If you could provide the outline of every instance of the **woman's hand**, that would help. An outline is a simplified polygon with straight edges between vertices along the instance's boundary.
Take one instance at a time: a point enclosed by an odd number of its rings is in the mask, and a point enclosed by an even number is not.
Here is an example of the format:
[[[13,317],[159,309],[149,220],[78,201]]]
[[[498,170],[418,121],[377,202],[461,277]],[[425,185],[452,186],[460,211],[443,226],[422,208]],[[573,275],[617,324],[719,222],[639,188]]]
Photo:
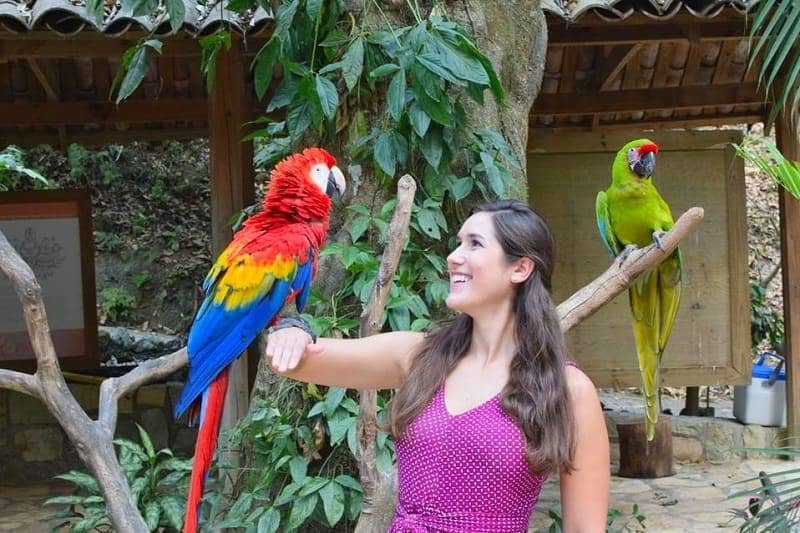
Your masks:
[[[294,370],[299,364],[303,356],[307,354],[319,354],[325,349],[318,344],[314,343],[310,335],[298,327],[288,327],[269,333],[265,354],[270,360],[273,370],[278,373],[282,373]]]

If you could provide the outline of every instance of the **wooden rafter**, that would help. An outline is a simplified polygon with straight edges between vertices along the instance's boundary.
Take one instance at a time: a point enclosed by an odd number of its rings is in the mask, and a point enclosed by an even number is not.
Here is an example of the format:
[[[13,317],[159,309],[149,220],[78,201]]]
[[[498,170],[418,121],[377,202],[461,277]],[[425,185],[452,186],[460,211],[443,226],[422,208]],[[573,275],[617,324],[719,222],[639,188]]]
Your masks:
[[[21,103],[0,103],[0,126],[15,126],[24,124],[28,126],[127,123],[206,120],[208,113],[208,103],[206,98],[173,99],[164,98],[156,100],[131,100],[121,103],[118,107],[109,101]]]
[[[591,46],[681,41],[700,42],[705,41],[738,40],[749,37],[743,22],[713,22],[711,23],[681,24],[607,24],[600,26],[589,26],[573,25],[568,27],[557,25],[548,28],[548,44],[558,46]]]
[[[127,143],[137,141],[153,141],[186,140],[208,137],[208,127],[191,127],[177,128],[161,128],[157,129],[131,128],[120,130],[109,128],[93,131],[78,130],[74,131],[67,130],[68,143],[76,143],[86,146],[99,146],[111,143]],[[50,133],[39,131],[27,131],[23,134],[9,128],[0,130],[0,146],[5,146],[13,144],[23,147],[34,147],[42,144],[59,145],[61,140],[57,132]]]
[[[611,122],[592,121],[591,126],[589,123],[564,126],[534,126],[530,128],[529,136],[536,136],[545,133],[566,133],[571,132],[594,131],[601,127],[603,131],[636,129],[649,130],[688,128],[706,126],[717,126],[733,124],[750,124],[764,121],[766,116],[762,113],[746,112],[740,112],[713,116],[683,117],[675,117],[655,119],[633,120],[623,120]]]
[[[38,60],[33,58],[27,58],[27,62],[30,69],[34,76],[42,87],[49,102],[58,102],[60,99],[60,92],[57,87],[47,75],[41,67]],[[58,133],[58,144],[63,150],[66,146],[67,142],[66,127],[60,124],[57,129]]]
[[[706,106],[760,104],[764,102],[764,96],[759,93],[756,83],[733,83],[716,86],[711,91],[706,87],[677,87],[621,90],[590,94],[586,93],[575,93],[567,95],[557,94],[540,94],[534,104],[532,114],[536,116],[541,115],[576,115],[597,113],[643,111],[667,109],[686,109]]]
[[[625,67],[631,59],[635,57],[643,45],[639,43],[629,44],[614,45],[610,52],[601,60],[595,71],[590,87],[590,91],[603,91],[608,90],[611,84],[616,77]]]

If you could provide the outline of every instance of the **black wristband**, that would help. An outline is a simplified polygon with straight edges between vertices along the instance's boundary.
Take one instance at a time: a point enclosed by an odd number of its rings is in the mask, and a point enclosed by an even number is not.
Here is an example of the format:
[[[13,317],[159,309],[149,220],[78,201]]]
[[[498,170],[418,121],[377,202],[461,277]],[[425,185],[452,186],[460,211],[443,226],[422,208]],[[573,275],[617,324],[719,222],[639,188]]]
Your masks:
[[[316,343],[317,337],[314,333],[309,323],[301,317],[284,317],[279,319],[278,323],[269,328],[269,333],[291,327],[296,327],[306,332],[311,338],[312,342]]]

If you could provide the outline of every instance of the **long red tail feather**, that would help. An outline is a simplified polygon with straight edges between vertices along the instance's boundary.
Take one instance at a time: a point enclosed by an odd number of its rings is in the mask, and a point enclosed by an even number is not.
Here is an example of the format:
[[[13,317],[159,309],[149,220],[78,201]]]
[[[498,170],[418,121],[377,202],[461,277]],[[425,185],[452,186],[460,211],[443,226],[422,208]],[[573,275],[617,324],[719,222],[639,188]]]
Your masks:
[[[216,447],[226,392],[228,384],[228,370],[226,367],[209,386],[205,408],[198,432],[186,508],[184,527],[184,533],[196,533],[197,529],[199,504],[202,496],[205,479]]]

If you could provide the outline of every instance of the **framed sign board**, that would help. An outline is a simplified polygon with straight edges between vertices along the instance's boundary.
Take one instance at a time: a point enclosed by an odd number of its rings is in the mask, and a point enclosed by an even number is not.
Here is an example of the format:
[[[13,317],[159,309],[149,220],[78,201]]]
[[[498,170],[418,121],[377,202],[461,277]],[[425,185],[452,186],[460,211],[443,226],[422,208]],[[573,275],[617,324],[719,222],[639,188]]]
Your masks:
[[[64,190],[9,193],[0,193],[0,230],[32,269],[41,287],[52,339],[62,368],[73,369],[88,369],[97,367],[97,331],[93,241],[90,195],[87,191]],[[9,280],[0,273],[0,367],[28,371],[35,369],[35,358],[24,319],[21,304]]]
[[[595,200],[598,191],[607,189],[611,180],[611,164],[618,149],[630,140],[647,137],[660,146],[653,181],[677,218],[693,205],[705,208],[704,221],[680,243],[683,260],[682,296],[674,328],[661,363],[662,384],[674,386],[747,383],[750,371],[750,320],[744,170],[744,162],[735,155],[730,143],[741,141],[741,132],[734,130],[658,132],[616,131],[604,133],[565,133],[530,136],[528,151],[529,201],[543,214],[555,233],[558,255],[553,283],[555,300],[558,304],[610,267],[612,259],[601,243],[596,223]],[[627,291],[618,296],[567,334],[568,351],[598,386],[640,386],[641,382],[634,342]]]

